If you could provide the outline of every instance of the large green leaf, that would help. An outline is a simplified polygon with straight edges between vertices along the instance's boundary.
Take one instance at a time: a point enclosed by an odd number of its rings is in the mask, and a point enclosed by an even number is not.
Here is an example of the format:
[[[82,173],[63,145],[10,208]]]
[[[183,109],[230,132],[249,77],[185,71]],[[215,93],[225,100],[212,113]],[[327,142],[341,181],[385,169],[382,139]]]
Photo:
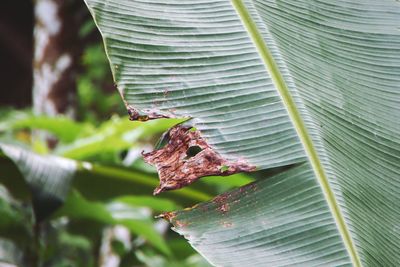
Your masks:
[[[400,6],[398,1],[326,1],[304,0],[297,1],[271,0],[163,1],[85,0],[103,36],[116,83],[127,104],[145,113],[192,118],[192,122],[213,149],[230,161],[243,160],[262,169],[298,163],[297,167],[254,185],[260,190],[240,189],[222,203],[220,198],[191,210],[165,215],[175,223],[175,229],[186,236],[193,245],[215,265],[225,266],[343,265],[394,266],[400,264],[400,170],[400,45]]]
[[[194,209],[170,214],[171,220],[178,232],[188,237],[192,245],[196,248],[213,263],[224,266],[290,266],[294,265],[315,266],[338,266],[348,263],[348,257],[345,250],[341,249],[342,243],[335,226],[324,198],[311,170],[306,163],[300,166],[269,179],[250,184],[239,189],[221,195],[209,202],[201,204]]]
[[[12,160],[27,183],[31,192],[33,207],[35,214],[36,220],[40,221],[44,219],[61,205],[68,192],[70,184],[74,176],[78,166],[75,161],[60,157],[39,155],[24,149],[18,147],[0,143],[0,149]],[[2,176],[6,176],[10,179],[18,179],[15,177],[10,177],[8,173],[3,173]]]

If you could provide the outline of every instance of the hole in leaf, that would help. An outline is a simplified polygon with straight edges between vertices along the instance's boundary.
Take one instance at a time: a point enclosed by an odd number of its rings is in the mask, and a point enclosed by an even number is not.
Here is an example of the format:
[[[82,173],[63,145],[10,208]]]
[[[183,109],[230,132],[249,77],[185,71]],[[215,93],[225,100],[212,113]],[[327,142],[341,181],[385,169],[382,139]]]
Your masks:
[[[202,148],[198,146],[191,146],[187,149],[186,154],[187,155],[186,158],[188,159],[195,156],[196,155],[203,150],[202,149]]]

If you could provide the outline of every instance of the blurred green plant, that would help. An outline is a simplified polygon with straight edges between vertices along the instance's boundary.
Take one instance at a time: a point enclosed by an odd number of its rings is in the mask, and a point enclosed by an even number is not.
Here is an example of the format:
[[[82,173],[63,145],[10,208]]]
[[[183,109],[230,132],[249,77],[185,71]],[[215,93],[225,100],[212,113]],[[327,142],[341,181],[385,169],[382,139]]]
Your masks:
[[[116,113],[122,114],[125,110],[121,103],[120,97],[114,86],[109,68],[109,64],[101,44],[97,43],[88,47],[85,52],[82,59],[82,64],[85,70],[83,74],[79,76],[77,83],[78,97],[78,117],[80,120],[89,121],[94,124],[109,117],[109,114]]]
[[[34,116],[30,110],[20,111],[4,109],[0,111],[2,117],[0,124],[0,227],[0,261],[22,266],[203,266],[210,266],[187,243],[171,230],[165,221],[155,218],[160,212],[176,210],[206,200],[230,188],[240,186],[254,180],[243,174],[233,176],[228,179],[221,177],[208,177],[197,183],[191,188],[166,193],[161,197],[152,197],[151,194],[158,181],[155,169],[144,163],[140,156],[142,151],[151,149],[165,130],[183,120],[167,119],[145,122],[133,122],[115,113],[107,120],[99,120],[100,116],[89,116],[78,122],[63,116],[56,117]],[[55,137],[58,141],[55,147],[50,149],[43,141],[35,139],[32,133],[38,130],[44,131]],[[109,257],[116,257],[118,265],[106,265]],[[104,98],[101,92],[96,98]],[[119,237],[122,228],[124,235]]]

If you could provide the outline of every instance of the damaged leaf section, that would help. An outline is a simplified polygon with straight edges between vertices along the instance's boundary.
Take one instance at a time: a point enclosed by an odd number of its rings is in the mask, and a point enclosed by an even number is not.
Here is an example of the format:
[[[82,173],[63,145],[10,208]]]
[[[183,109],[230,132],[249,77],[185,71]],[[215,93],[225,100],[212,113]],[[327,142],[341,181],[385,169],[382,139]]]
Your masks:
[[[155,189],[154,194],[169,190],[178,189],[192,183],[202,177],[215,175],[224,176],[234,174],[240,172],[249,172],[255,170],[255,166],[251,166],[246,163],[241,161],[233,162],[229,162],[212,149],[200,135],[200,132],[191,127],[181,125],[177,125],[170,130],[167,134],[168,141],[163,148],[147,153],[143,154],[145,161],[157,168],[160,179],[160,185]]]
[[[156,218],[160,218],[164,219],[169,222],[171,222],[176,216],[176,212],[174,211],[170,212],[165,212],[157,216],[156,217]]]
[[[194,205],[195,206],[178,211],[165,212],[157,216],[156,218],[161,218],[173,224],[176,231],[180,231],[184,228],[192,226],[195,221],[197,225],[201,225],[201,219],[195,216],[197,220],[188,220],[187,214],[194,214],[198,213],[211,215],[222,228],[229,228],[234,226],[232,219],[232,215],[236,213],[244,204],[240,202],[243,200],[246,204],[247,199],[255,194],[259,193],[260,189],[257,183],[253,182],[242,187],[219,195],[209,201]],[[250,210],[257,210],[258,201],[253,201],[252,204],[254,208]]]
[[[146,121],[155,119],[166,118],[170,118],[170,116],[160,114],[154,111],[145,112],[141,112],[138,110],[130,106],[127,106],[127,108],[129,116],[129,120],[134,121]]]

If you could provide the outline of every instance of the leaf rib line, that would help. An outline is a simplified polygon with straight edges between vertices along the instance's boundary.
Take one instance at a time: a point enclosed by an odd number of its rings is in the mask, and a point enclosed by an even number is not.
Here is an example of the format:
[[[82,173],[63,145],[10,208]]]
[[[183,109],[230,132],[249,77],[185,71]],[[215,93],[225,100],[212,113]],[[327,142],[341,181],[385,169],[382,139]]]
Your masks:
[[[239,16],[253,43],[259,53],[262,60],[275,85],[286,108],[289,116],[293,124],[310,162],[316,177],[320,185],[332,214],[349,255],[352,262],[353,266],[358,267],[362,266],[360,259],[347,226],[335,196],[331,188],[323,167],[311,138],[287,86],[282,75],[279,70],[266,44],[250,14],[242,0],[232,0],[231,3]]]

